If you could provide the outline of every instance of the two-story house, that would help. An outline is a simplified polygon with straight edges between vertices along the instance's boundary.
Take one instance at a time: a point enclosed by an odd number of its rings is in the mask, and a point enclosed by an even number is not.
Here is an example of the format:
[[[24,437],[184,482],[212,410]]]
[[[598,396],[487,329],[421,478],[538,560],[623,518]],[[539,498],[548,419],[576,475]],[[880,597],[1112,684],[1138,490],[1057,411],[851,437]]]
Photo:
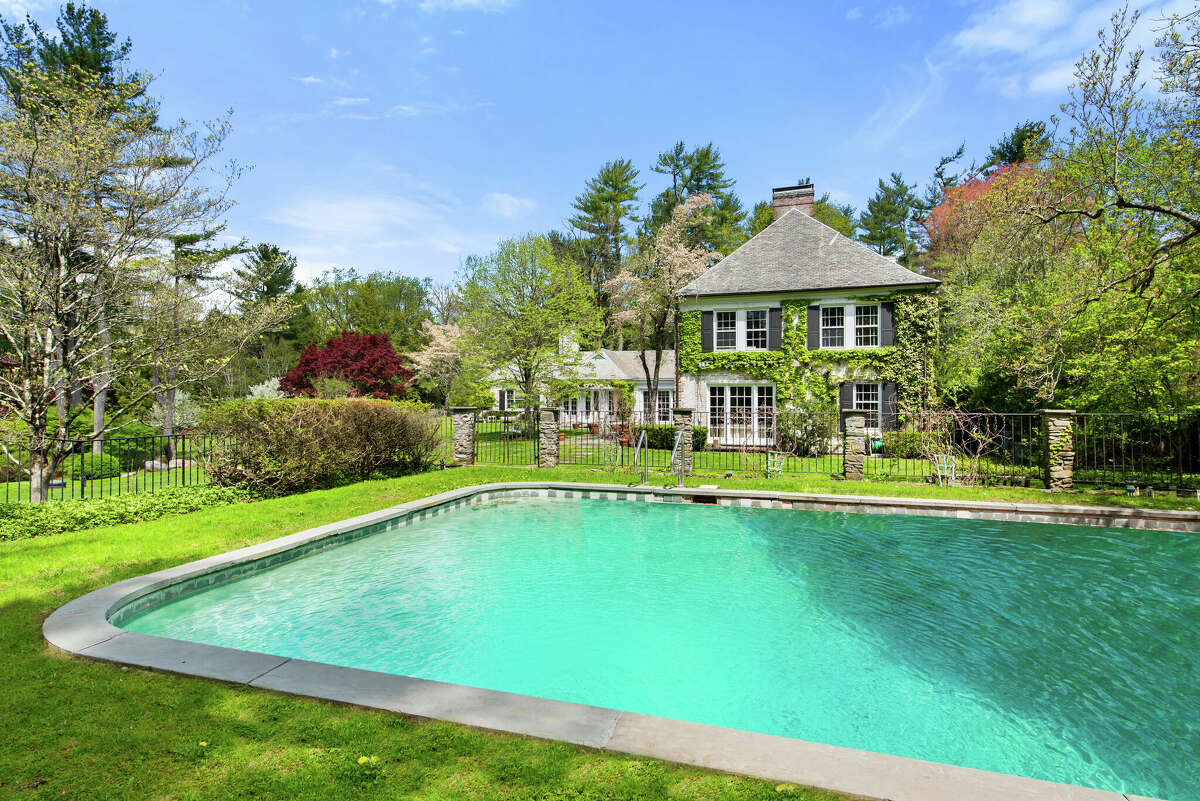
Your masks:
[[[897,412],[921,403],[931,384],[931,354],[937,328],[936,279],[915,273],[821,223],[813,217],[814,190],[811,184],[773,189],[774,222],[680,291],[681,333],[678,352],[681,374],[679,397],[681,405],[696,408],[713,444],[765,446],[773,442],[777,413],[788,408],[835,414],[838,407],[865,410],[869,427],[878,430],[894,425]]]

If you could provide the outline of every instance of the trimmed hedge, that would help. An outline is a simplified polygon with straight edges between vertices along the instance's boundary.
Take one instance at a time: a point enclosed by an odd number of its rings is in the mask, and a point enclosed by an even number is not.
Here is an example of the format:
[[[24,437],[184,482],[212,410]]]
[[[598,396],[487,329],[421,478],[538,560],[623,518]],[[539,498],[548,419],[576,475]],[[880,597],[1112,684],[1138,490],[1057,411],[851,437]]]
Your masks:
[[[205,469],[210,481],[223,486],[242,485],[261,495],[282,495],[363,478],[382,471],[410,472],[427,469],[442,453],[441,421],[422,403],[365,399],[320,400],[301,398],[247,399],[222,402],[206,409],[200,430],[213,437],[209,453],[205,457]]]
[[[0,541],[50,535],[104,526],[153,520],[169,515],[186,513],[209,507],[250,500],[254,498],[246,489],[206,485],[164,488],[150,492],[78,500],[48,501],[37,504],[23,503],[0,504]]]
[[[106,453],[98,454],[86,451],[81,457],[78,453],[70,455],[61,465],[61,471],[64,477],[72,481],[78,481],[82,472],[89,480],[119,477],[122,472],[121,462],[115,457]]]
[[[632,425],[633,441],[635,445],[643,431],[646,433],[646,447],[653,449],[673,450],[676,434],[674,424],[655,424],[651,425]],[[708,430],[707,426],[693,426],[692,430],[693,440],[693,451],[703,450],[707,444]]]

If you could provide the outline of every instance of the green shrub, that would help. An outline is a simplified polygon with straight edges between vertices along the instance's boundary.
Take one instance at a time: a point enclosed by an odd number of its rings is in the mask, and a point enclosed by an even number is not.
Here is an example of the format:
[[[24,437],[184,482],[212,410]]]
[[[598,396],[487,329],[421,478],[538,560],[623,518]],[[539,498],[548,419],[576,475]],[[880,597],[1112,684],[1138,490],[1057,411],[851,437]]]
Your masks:
[[[86,451],[83,455],[75,454],[68,457],[61,465],[61,471],[64,477],[75,482],[83,475],[88,479],[100,479],[118,477],[122,474],[122,467],[120,461],[115,457],[106,453],[99,454]]]
[[[921,458],[923,454],[921,431],[911,429],[909,430],[898,430],[884,431],[882,435],[883,443],[883,452],[886,457],[893,458],[910,459]]]
[[[655,424],[653,425],[636,425],[632,426],[634,444],[636,444],[642,432],[646,433],[646,447],[653,449],[673,450],[676,436],[674,424]],[[693,444],[693,451],[703,450],[707,444],[708,430],[706,426],[693,426],[692,430]]]
[[[425,403],[363,399],[319,400],[306,398],[246,399],[222,402],[206,409],[200,430],[213,438],[203,461],[210,480],[222,486],[243,485],[262,495],[281,495],[365,477],[381,471],[417,471],[425,469],[443,454],[439,420]]]
[[[150,492],[79,500],[47,501],[39,504],[21,503],[0,504],[0,541],[56,534],[104,526],[153,520],[169,515],[185,513],[208,507],[250,500],[254,497],[246,489],[207,485],[165,488]]]

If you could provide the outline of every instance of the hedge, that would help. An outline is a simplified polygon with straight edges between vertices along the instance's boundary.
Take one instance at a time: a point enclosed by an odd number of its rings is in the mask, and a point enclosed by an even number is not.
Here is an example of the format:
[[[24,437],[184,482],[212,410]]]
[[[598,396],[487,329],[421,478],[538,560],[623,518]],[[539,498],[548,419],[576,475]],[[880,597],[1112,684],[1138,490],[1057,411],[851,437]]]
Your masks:
[[[92,499],[0,504],[0,541],[56,534],[104,526],[153,520],[169,515],[191,512],[199,509],[254,499],[245,489],[202,485],[191,487],[162,488],[154,491]]]
[[[281,495],[364,478],[378,472],[422,471],[444,454],[439,419],[429,413],[426,404],[369,399],[322,400],[301,398],[232,400],[212,405],[202,415],[201,432],[211,436],[210,452],[205,455],[205,469],[210,481],[223,486],[242,485],[261,495]]]
[[[676,436],[676,430],[673,424],[654,424],[652,425],[636,425],[632,427],[634,444],[638,441],[642,432],[646,432],[646,447],[653,449],[673,450]],[[704,426],[693,426],[693,451],[703,450],[707,444],[708,428]]]

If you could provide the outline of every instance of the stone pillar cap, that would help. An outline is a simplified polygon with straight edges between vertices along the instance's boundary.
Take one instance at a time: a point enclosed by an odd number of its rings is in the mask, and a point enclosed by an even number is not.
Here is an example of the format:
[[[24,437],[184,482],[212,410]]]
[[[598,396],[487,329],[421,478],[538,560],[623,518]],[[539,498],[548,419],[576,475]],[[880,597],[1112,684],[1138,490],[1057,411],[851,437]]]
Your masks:
[[[690,407],[676,407],[672,409],[674,413],[693,413],[694,409]]]
[[[1074,409],[1053,409],[1045,408],[1038,411],[1044,414],[1073,414],[1077,411]]]
[[[450,413],[458,412],[477,411],[482,407],[470,406],[455,406],[450,408]]]

